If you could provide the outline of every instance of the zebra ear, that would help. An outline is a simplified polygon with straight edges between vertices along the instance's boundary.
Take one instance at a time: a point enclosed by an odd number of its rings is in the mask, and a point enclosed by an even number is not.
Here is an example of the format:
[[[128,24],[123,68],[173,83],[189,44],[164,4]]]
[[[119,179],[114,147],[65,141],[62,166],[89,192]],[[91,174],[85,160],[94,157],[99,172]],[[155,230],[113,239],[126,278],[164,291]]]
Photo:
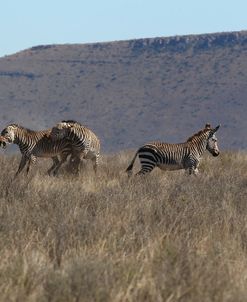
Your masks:
[[[219,124],[214,130],[213,128],[213,133],[214,133],[219,129],[221,125]]]
[[[208,123],[206,123],[205,128],[206,129],[211,129],[211,125]]]

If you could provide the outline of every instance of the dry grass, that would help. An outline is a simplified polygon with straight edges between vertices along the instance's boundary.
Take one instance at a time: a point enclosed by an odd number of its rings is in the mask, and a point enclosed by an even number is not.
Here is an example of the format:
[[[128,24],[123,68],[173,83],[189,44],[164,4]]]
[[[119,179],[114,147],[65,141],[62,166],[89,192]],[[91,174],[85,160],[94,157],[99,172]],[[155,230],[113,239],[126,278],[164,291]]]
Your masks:
[[[44,161],[32,169],[30,176],[12,180],[19,158],[0,156],[0,181],[1,187],[0,198],[0,301],[171,301],[245,301],[247,294],[247,201],[247,153],[224,153],[218,158],[206,157],[201,166],[201,174],[197,177],[190,177],[181,172],[162,172],[158,170],[146,177],[127,179],[124,172],[133,154],[128,152],[104,157],[97,177],[92,173],[88,162],[78,177],[73,177],[63,172],[57,177],[49,177],[44,174],[49,165]]]

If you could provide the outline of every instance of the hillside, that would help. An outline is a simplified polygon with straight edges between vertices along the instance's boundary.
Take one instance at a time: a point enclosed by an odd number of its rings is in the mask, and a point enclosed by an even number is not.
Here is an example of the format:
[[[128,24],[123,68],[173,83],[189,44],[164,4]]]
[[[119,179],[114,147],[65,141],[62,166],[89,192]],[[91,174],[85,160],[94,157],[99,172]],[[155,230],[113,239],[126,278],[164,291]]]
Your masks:
[[[206,122],[210,122],[214,125],[221,123],[222,127],[218,134],[220,147],[224,149],[247,149],[246,133],[247,125],[246,113],[247,109],[246,97],[247,93],[247,31],[239,32],[157,38],[89,44],[37,46],[0,59],[0,129],[12,121],[33,129],[41,129],[46,128],[63,119],[75,119],[93,129],[100,136],[104,152],[113,152],[123,149],[135,148],[145,142],[156,139],[173,142],[180,142],[203,127]]]

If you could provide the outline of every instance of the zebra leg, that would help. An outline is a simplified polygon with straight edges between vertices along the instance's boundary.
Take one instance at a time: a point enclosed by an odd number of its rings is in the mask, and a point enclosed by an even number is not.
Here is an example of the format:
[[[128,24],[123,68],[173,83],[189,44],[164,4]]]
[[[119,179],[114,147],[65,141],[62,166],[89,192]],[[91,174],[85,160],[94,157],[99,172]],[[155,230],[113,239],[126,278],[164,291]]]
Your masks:
[[[141,149],[139,149],[139,158],[141,166],[141,170],[135,175],[144,175],[151,172],[157,165],[157,161],[153,154],[152,155],[152,150],[147,149],[143,148]]]
[[[28,161],[27,169],[26,170],[27,174],[28,174],[30,170],[31,164],[34,164],[36,161],[36,157],[33,155],[31,155]]]
[[[194,167],[189,167],[188,172],[189,170],[189,175],[198,175],[199,171],[198,168],[193,166]]]
[[[31,159],[29,159],[27,165],[26,173],[28,174],[30,170],[31,163]]]
[[[93,159],[92,157],[93,167],[95,174],[97,173],[97,169],[99,164],[99,157],[97,154]]]
[[[199,173],[199,172],[198,168],[195,168],[194,171],[194,175],[198,175]]]
[[[65,153],[61,155],[61,159],[59,163],[58,161],[58,163],[53,171],[53,175],[55,176],[62,165],[63,164],[65,163],[69,154],[70,153]]]
[[[72,166],[72,170],[71,170],[74,174],[78,174],[79,172],[79,167],[81,160],[79,154],[78,155],[74,155],[72,154],[70,159],[70,163],[69,161],[71,168]]]
[[[49,176],[50,175],[51,175],[52,170],[58,165],[59,165],[59,161],[57,156],[53,156],[55,157],[52,157],[53,163],[53,165],[49,168],[47,172]]]
[[[148,163],[150,164],[144,163],[146,164],[142,163],[140,164],[142,165],[141,170],[135,175],[144,175],[151,172],[155,167],[155,164],[153,163]]]
[[[16,176],[18,176],[18,173],[19,175],[25,166],[27,162],[27,157],[23,155],[20,162],[18,169],[15,175]]]
[[[192,157],[191,162],[188,168],[189,172],[189,175],[196,175],[200,172],[198,170],[199,162],[199,161],[193,158]]]

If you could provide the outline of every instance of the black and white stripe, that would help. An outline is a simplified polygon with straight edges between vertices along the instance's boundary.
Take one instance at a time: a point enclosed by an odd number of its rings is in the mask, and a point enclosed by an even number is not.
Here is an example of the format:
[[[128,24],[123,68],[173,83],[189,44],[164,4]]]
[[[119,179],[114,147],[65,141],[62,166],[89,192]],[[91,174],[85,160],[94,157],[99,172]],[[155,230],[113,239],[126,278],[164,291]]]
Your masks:
[[[22,153],[22,157],[16,175],[18,175],[24,168],[27,163],[27,174],[29,171],[31,164],[36,162],[36,158],[39,157],[52,158],[53,164],[48,171],[49,175],[51,173],[56,174],[58,170],[61,166],[67,159],[68,155],[72,153],[71,143],[67,140],[57,140],[55,141],[50,138],[51,129],[39,131],[35,131],[28,129],[16,124],[11,124],[2,130],[1,134],[5,139],[8,143],[13,143],[19,146],[20,152]],[[61,159],[59,161],[58,155]]]
[[[77,122],[72,120],[66,120],[68,121],[63,121],[59,123],[54,127],[53,127],[51,132],[51,136],[54,140],[57,139],[63,140],[65,139],[71,142],[73,152],[81,154],[81,158],[88,159],[92,160],[93,164],[93,167],[96,172],[98,166],[100,153],[100,141],[96,134],[93,131]]]
[[[189,174],[195,174],[198,172],[198,168],[201,157],[205,150],[207,150],[214,156],[219,156],[219,150],[217,144],[217,139],[214,133],[219,129],[220,125],[213,129],[211,127],[209,124],[206,124],[205,128],[189,138],[186,142],[177,144],[172,144],[160,142],[154,142],[146,144],[140,148],[139,148],[129,166],[126,171],[131,176],[134,163],[137,156],[138,156],[141,164],[141,170],[136,174],[141,175],[151,172],[156,166],[163,170],[173,170],[184,169],[189,171]]]

